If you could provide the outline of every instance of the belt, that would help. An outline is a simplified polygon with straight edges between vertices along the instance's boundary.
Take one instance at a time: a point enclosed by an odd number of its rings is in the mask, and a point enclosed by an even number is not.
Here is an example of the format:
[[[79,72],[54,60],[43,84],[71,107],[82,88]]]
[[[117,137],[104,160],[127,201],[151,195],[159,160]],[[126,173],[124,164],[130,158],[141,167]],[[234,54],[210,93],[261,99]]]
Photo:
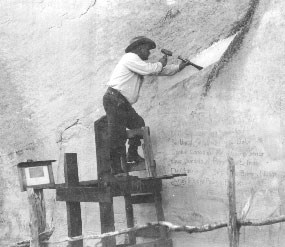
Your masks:
[[[108,87],[107,92],[108,93],[114,95],[125,102],[126,103],[130,104],[128,100],[117,90],[111,87]]]

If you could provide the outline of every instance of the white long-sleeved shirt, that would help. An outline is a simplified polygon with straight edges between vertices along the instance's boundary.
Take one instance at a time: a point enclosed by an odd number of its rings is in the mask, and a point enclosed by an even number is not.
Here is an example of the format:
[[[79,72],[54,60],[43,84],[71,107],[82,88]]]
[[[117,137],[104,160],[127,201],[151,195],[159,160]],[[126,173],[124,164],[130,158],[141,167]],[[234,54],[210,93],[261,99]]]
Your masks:
[[[109,86],[117,90],[128,100],[131,105],[138,101],[139,93],[142,84],[144,75],[173,75],[179,71],[179,65],[168,65],[163,68],[160,62],[153,63],[149,63],[142,60],[137,54],[133,53],[125,53],[119,62],[116,66],[107,84]]]

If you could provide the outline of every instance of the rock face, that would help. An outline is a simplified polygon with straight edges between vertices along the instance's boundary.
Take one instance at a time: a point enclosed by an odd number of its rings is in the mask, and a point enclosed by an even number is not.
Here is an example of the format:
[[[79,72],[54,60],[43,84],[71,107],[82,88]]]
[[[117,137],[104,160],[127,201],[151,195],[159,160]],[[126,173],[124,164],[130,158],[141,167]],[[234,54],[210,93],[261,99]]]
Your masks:
[[[228,219],[226,183],[227,175],[227,155],[235,159],[237,174],[237,207],[239,214],[249,197],[252,202],[247,218],[254,220],[284,213],[284,136],[284,100],[285,90],[283,85],[285,58],[284,43],[285,5],[284,1],[231,0],[227,1],[210,0],[205,2],[180,0],[108,1],[11,1],[1,2],[0,69],[1,118],[0,169],[0,246],[6,246],[10,243],[29,238],[29,220],[26,194],[20,192],[15,164],[28,159],[40,160],[51,159],[58,160],[53,167],[57,183],[63,182],[63,153],[75,151],[78,155],[80,180],[97,179],[93,122],[104,114],[101,101],[109,75],[132,37],[140,35],[149,36],[157,42],[158,48],[151,57],[152,62],[160,57],[159,48],[166,48],[190,58],[207,48],[217,41],[237,33],[221,60],[199,72],[189,67],[180,73],[171,77],[147,77],[142,88],[140,100],[134,107],[145,119],[151,130],[155,157],[160,174],[186,172],[188,176],[164,183],[163,201],[166,219],[174,224],[199,225]],[[258,228],[242,228],[240,240],[243,246],[282,246],[284,233],[282,224]],[[228,246],[226,229],[193,235],[173,233],[174,246]],[[50,190],[46,193],[48,222],[56,226],[53,240],[67,235],[65,208],[64,203],[53,203],[54,195]],[[98,204],[82,203],[83,233],[99,232]],[[135,207],[137,224],[154,220],[154,210],[150,205]],[[115,202],[116,228],[125,228],[125,218],[121,198],[116,198]],[[86,241],[86,246],[92,246],[93,241]],[[176,58],[171,58],[170,63],[177,63]]]

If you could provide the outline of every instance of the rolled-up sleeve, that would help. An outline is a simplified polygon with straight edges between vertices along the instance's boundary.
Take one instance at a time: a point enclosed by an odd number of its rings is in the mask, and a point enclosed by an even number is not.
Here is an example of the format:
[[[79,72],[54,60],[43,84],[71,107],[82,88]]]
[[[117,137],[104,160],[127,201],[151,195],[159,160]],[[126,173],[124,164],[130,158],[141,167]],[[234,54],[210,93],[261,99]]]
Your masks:
[[[143,75],[148,75],[157,74],[161,72],[162,70],[162,65],[160,62],[152,63],[148,63],[140,59],[136,54],[132,54],[132,55],[126,57],[126,60],[124,61],[124,65],[130,70],[138,74]]]

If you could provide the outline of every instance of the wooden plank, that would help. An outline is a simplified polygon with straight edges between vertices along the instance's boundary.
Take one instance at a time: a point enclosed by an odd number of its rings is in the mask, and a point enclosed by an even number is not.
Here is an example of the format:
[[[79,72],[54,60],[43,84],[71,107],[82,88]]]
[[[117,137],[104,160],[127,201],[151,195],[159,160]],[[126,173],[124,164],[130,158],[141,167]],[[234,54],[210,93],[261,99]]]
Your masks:
[[[18,166],[17,165],[18,175],[20,186],[21,192],[26,191],[27,189],[26,178],[25,174],[24,169],[23,169]]]
[[[142,146],[143,148],[145,163],[147,172],[149,177],[155,177],[156,175],[156,166],[152,149],[151,141],[150,136],[150,132],[149,127],[143,127],[143,136],[144,142]]]
[[[111,198],[111,203],[105,203],[99,202],[100,214],[101,229],[101,233],[112,232],[116,231],[115,230],[114,212],[113,207],[113,198]],[[115,237],[110,237],[102,239],[102,247],[116,247],[116,241]]]
[[[39,238],[39,234],[45,231],[46,223],[46,211],[44,197],[43,190],[38,190],[28,189],[28,199],[29,203],[30,221],[31,239],[30,246],[33,247],[43,247],[44,245],[45,244],[41,244]]]
[[[162,205],[162,199],[161,194],[160,192],[156,192],[154,193],[155,207],[157,216],[157,220],[160,221],[165,221],[165,218]],[[161,238],[164,239],[168,238],[168,232],[166,227],[164,226],[159,226],[160,230]]]
[[[138,181],[139,179],[139,177],[138,176],[134,176],[130,175],[127,173],[121,173],[123,174],[115,175],[115,176],[117,180],[119,183],[122,182],[127,182],[129,183],[133,181]]]
[[[99,182],[97,181],[99,180],[90,180],[86,181],[80,181],[79,183],[79,187],[83,186],[88,187],[98,187]],[[52,188],[67,187],[65,183],[60,183],[62,184],[56,184],[55,186],[49,187]]]
[[[152,194],[142,194],[140,195],[132,195],[131,198],[131,203],[134,204],[150,203],[154,203],[154,195]]]
[[[66,202],[67,215],[68,235],[70,237],[78,236],[82,235],[82,226],[81,211],[80,202]],[[64,157],[64,169],[65,183],[67,187],[78,186],[79,182],[78,172],[77,159],[77,154],[75,153],[66,153]],[[68,247],[83,247],[83,240],[73,242],[69,242]]]
[[[228,160],[228,189],[229,209],[229,218],[228,231],[229,237],[230,247],[238,247],[239,245],[239,228],[240,228],[237,224],[236,202],[235,187],[235,165],[233,159],[229,157]]]
[[[110,198],[111,194],[110,192],[110,188],[100,188],[100,189],[93,187],[72,187],[68,188],[57,188],[56,191],[56,200],[59,201],[80,202],[110,202]]]
[[[26,186],[26,188],[43,189],[54,189],[57,187],[55,185],[49,184],[44,184],[42,185],[38,185]]]
[[[80,203],[78,202],[66,202],[67,214],[68,235],[69,237],[73,237],[82,235],[82,229],[81,210]],[[68,247],[83,247],[83,240],[79,240],[74,242],[69,242]]]
[[[55,184],[53,171],[52,166],[53,165],[48,165],[48,171],[50,180],[50,184],[53,184],[51,185]]]
[[[122,196],[126,194],[140,194],[149,193],[160,192],[162,189],[162,181],[158,179],[158,180],[153,179],[153,180],[146,181],[139,179],[133,179],[133,180],[129,182],[127,181],[123,181],[118,183],[118,185],[111,186],[111,194],[114,196]]]
[[[157,220],[160,221],[165,221],[164,213],[163,211],[162,204],[162,200],[161,193],[159,192],[155,192],[157,193],[154,193],[155,206],[157,215]]]
[[[134,227],[134,217],[132,201],[132,196],[129,194],[128,194],[124,196],[125,202],[125,209],[127,221],[127,227],[130,228]],[[128,235],[129,240],[129,244],[133,244],[132,245],[136,243],[136,239],[135,234],[134,232],[129,232]]]

